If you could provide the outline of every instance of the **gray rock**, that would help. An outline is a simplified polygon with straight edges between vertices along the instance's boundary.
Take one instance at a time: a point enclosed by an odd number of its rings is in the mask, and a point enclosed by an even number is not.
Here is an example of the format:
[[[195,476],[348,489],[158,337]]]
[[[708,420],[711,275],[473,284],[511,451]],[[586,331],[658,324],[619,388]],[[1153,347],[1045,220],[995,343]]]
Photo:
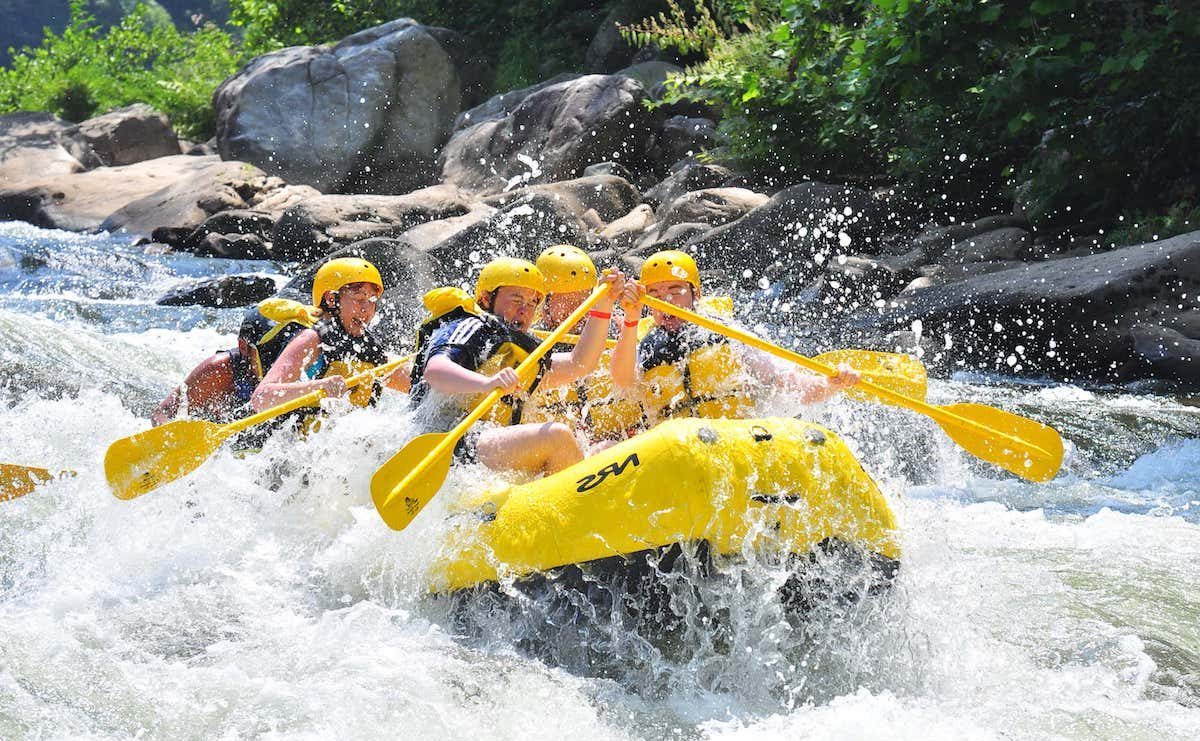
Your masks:
[[[482,204],[475,204],[470,211],[463,215],[427,222],[413,227],[402,234],[401,238],[415,249],[422,252],[428,252],[437,245],[453,237],[464,230],[489,218],[498,209]]]
[[[275,251],[279,259],[294,261],[316,260],[336,249],[372,237],[397,237],[416,225],[435,220],[466,214],[472,206],[463,194],[451,186],[434,186],[399,196],[367,195],[323,195],[287,209],[276,224],[272,236]]]
[[[591,165],[584,169],[583,176],[606,175],[616,176],[631,182],[634,180],[633,174],[624,166],[619,163],[609,161]]]
[[[955,243],[941,257],[942,263],[970,263],[1001,260],[1017,260],[1031,258],[1035,253],[1032,234],[1025,229],[1009,227],[986,232]]]
[[[631,63],[637,50],[628,44],[622,37],[617,24],[628,24],[639,19],[625,7],[619,6],[611,9],[597,29],[584,55],[585,68],[590,73],[608,74],[627,66]]]
[[[485,219],[462,230],[430,249],[429,254],[434,259],[440,279],[457,283],[495,256],[504,255],[532,260],[549,245],[567,243],[586,248],[596,242],[578,213],[561,199],[544,192],[526,192]]]
[[[82,122],[65,133],[80,145],[75,154],[86,166],[122,166],[157,158],[181,154],[180,144],[167,117],[145,104],[134,104]]]
[[[557,182],[529,186],[482,198],[483,203],[496,207],[501,207],[531,193],[544,194],[560,201],[582,219],[587,210],[594,210],[599,218],[605,222],[619,218],[640,202],[641,196],[637,189],[625,179],[611,175],[595,175]]]
[[[410,190],[435,179],[435,154],[449,136],[454,118],[464,102],[464,79],[478,76],[468,67],[460,70],[464,55],[452,55],[442,44],[465,48],[450,30],[428,28],[408,19],[401,19],[349,36],[333,47],[291,47],[256,58],[218,88],[213,97],[217,120],[217,145],[223,157],[251,162],[294,183],[309,184],[324,192],[394,193]]]
[[[173,289],[155,302],[159,305],[172,306],[196,305],[220,308],[248,306],[269,297],[275,293],[276,288],[274,280],[265,276],[243,275],[235,275],[189,282]]]
[[[1156,368],[1130,362],[1135,356],[1131,329],[1138,324],[1170,324],[1170,317],[1180,314],[1178,306],[1200,290],[1200,231],[1157,242],[1128,247],[1094,255],[1039,262],[924,289],[881,316],[853,321],[853,326],[869,335],[892,328],[904,328],[919,318],[928,333],[952,338],[944,353],[956,363],[1013,372],[1047,374],[1058,378],[1124,380]]]
[[[739,275],[748,270],[755,284],[769,267],[776,264],[784,266],[794,281],[807,282],[823,270],[826,262],[837,255],[854,253],[870,255],[872,246],[884,227],[884,214],[870,193],[856,188],[811,182],[785,188],[766,202],[735,221],[717,228],[686,245],[702,265],[719,263],[729,271]]]
[[[1200,386],[1200,340],[1192,339],[1172,329],[1150,324],[1136,324],[1131,329],[1130,333],[1135,351],[1151,365],[1156,375],[1184,382],[1192,386]]]
[[[471,190],[497,192],[521,183],[551,182],[579,177],[587,166],[601,161],[617,161],[635,172],[644,167],[647,142],[654,117],[644,106],[645,92],[640,84],[626,77],[591,75],[541,88],[527,95],[506,115],[476,123],[456,132],[440,154],[443,180]]]
[[[735,174],[727,168],[715,165],[705,165],[689,163],[672,171],[664,180],[644,193],[643,200],[656,208],[672,201],[689,192],[718,187],[726,183]]]
[[[619,70],[612,74],[633,79],[640,83],[650,97],[654,99],[660,99],[665,91],[665,82],[669,76],[683,72],[681,67],[667,62],[656,60],[650,60],[632,65]]]
[[[770,200],[768,196],[740,188],[712,188],[687,193],[672,201],[664,204],[659,208],[657,216],[661,228],[666,228],[680,223],[695,222],[718,226],[731,222],[743,216],[754,209],[762,206]]]
[[[259,169],[241,162],[222,162],[215,158],[178,155],[170,157],[159,158],[127,167],[161,168],[157,172],[170,173],[158,190],[125,204],[111,213],[100,225],[100,229],[149,237],[157,227],[165,226],[196,229],[213,214],[231,209],[262,210],[266,200],[286,190],[288,186],[280,178],[271,177]],[[82,177],[105,171],[96,170],[77,177]]]
[[[159,226],[184,226],[194,229],[210,214],[225,208],[252,206],[242,196],[242,192],[253,201],[263,190],[282,186],[282,181],[271,181],[260,171],[243,163],[225,162],[212,158],[175,155],[122,166],[28,180],[0,191],[0,218],[20,219],[45,227],[72,230],[123,229],[132,234],[148,236]]]
[[[546,88],[579,79],[582,75],[571,73],[562,73],[530,86],[496,95],[480,104],[461,113],[456,117],[453,127],[454,133],[485,122],[501,120],[512,114],[515,109],[531,95]]]
[[[649,230],[655,222],[653,210],[646,204],[640,204],[627,214],[611,222],[600,232],[600,236],[610,244],[618,252],[626,250],[632,246],[643,234]]]
[[[1029,224],[1023,217],[1007,214],[1002,214],[980,219],[973,222],[944,227],[933,227],[925,230],[909,243],[899,245],[899,252],[906,252],[912,249],[919,249],[924,254],[926,263],[939,262],[945,252],[958,243],[989,232],[1006,228],[1028,229]]]
[[[270,245],[262,237],[255,235],[241,235],[237,234],[227,235],[212,232],[208,232],[194,238],[190,234],[181,247],[199,256],[251,260],[270,260],[275,258]]]
[[[65,133],[72,128],[70,124],[49,113],[17,112],[0,116],[0,182],[6,190],[17,184],[31,179],[41,180],[80,172],[86,168],[63,145],[63,140],[68,138]]]
[[[716,126],[712,119],[681,116],[671,116],[664,121],[661,133],[658,138],[659,159],[663,162],[670,164],[685,158],[695,157],[716,145]]]
[[[699,240],[713,231],[714,227],[708,224],[695,222],[689,223],[685,222],[673,225],[664,230],[656,229],[642,237],[634,248],[634,252],[639,255],[646,256],[658,251],[670,249],[685,249],[692,241]]]

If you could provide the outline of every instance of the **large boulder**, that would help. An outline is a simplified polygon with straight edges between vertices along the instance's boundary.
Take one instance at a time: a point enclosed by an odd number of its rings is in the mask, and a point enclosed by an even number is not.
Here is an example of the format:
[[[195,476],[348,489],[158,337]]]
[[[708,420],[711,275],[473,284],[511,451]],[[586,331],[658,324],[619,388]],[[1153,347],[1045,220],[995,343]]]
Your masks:
[[[469,109],[462,112],[456,117],[453,128],[454,133],[478,124],[490,121],[500,120],[511,114],[524,100],[537,92],[549,87],[578,79],[581,75],[574,73],[561,73],[550,78],[526,87],[498,94]]]
[[[1200,387],[1200,340],[1188,337],[1181,333],[1172,329],[1155,325],[1137,324],[1132,327],[1130,334],[1135,350],[1155,370],[1155,375],[1184,382],[1194,387]]]
[[[591,210],[604,222],[612,221],[622,216],[639,203],[641,196],[636,187],[623,178],[613,175],[592,175],[565,181],[529,186],[482,198],[483,202],[491,206],[502,207],[530,193],[544,194],[562,202],[580,216]]]
[[[686,158],[695,158],[703,152],[715,146],[717,142],[716,123],[708,118],[677,115],[669,117],[665,120],[657,143],[657,157],[664,163],[669,165]]]
[[[1141,351],[1135,350],[1135,327],[1140,324],[1167,325],[1200,290],[1200,231],[1148,244],[1132,246],[1094,255],[1042,261],[921,290],[902,301],[896,308],[852,324],[869,337],[881,330],[904,329],[919,319],[926,333],[946,340],[944,354],[950,362],[1027,373],[1046,374],[1061,378],[1094,378],[1118,381],[1154,372],[1153,363],[1148,368],[1145,357],[1163,363],[1153,356],[1153,338],[1141,329]],[[1163,358],[1170,349],[1169,343],[1163,348]],[[1183,347],[1181,357],[1191,350]]]
[[[176,155],[119,167],[104,167],[85,172],[28,180],[0,189],[0,219],[20,219],[43,227],[72,230],[121,229],[148,236],[156,226],[188,225],[193,229],[210,214],[232,206],[245,207],[243,194],[252,195],[252,181],[266,185],[266,174],[242,163],[222,162],[217,158]]]
[[[836,255],[863,254],[870,255],[872,246],[884,227],[885,213],[870,193],[853,187],[810,182],[786,188],[735,221],[718,227],[687,245],[685,249],[696,254],[701,263],[719,263],[728,271],[748,275],[756,284],[769,267],[781,265],[793,280],[806,281],[822,271],[824,263]]]
[[[624,76],[590,75],[535,89],[510,110],[456,131],[440,155],[443,180],[471,190],[497,192],[524,183],[551,182],[579,177],[587,166],[604,161],[617,161],[635,172],[645,169],[646,151],[655,116],[642,105],[647,96],[641,84]]]
[[[489,218],[497,209],[485,204],[474,204],[470,211],[460,216],[455,216],[419,224],[402,233],[401,238],[416,250],[423,252],[429,252],[437,245],[450,239],[461,232]]]
[[[660,207],[657,216],[661,228],[665,229],[676,224],[688,222],[709,224],[713,226],[718,226],[734,221],[756,208],[763,206],[770,200],[768,196],[741,188],[711,188],[688,193]]]
[[[486,218],[460,231],[430,249],[429,253],[437,265],[439,278],[456,283],[495,256],[504,255],[533,260],[548,246],[565,243],[587,248],[596,241],[578,212],[563,200],[547,192],[531,191],[506,204]]]
[[[473,204],[454,186],[439,185],[398,196],[370,195],[327,195],[315,197],[286,210],[275,225],[272,238],[277,259],[297,261],[315,260],[338,248],[373,237],[397,237],[416,225],[435,220],[464,215],[470,211]]]
[[[627,214],[611,222],[600,232],[600,236],[619,252],[629,249],[645,233],[651,230],[655,222],[653,209],[647,204],[642,203],[637,206]]]
[[[160,305],[171,306],[181,306],[196,305],[221,308],[248,306],[269,297],[276,292],[275,280],[265,276],[243,275],[234,275],[188,282],[172,289],[155,302]]]
[[[181,154],[179,141],[167,117],[146,104],[135,104],[86,120],[64,133],[75,140],[81,162],[90,167],[127,165],[155,158]]]
[[[71,128],[70,124],[49,113],[17,112],[0,116],[0,187],[7,189],[14,184],[32,179],[44,179],[76,173],[85,169],[83,164],[63,146],[63,139]]]
[[[150,194],[124,205],[105,219],[99,228],[148,237],[158,228],[197,229],[213,214],[232,209],[260,211],[270,218],[277,218],[279,213],[276,208],[312,190],[305,187],[298,193],[296,188],[246,163],[221,161],[217,158],[179,155],[142,163],[148,166],[160,163],[167,167],[179,162],[201,162],[205,165]]]
[[[989,231],[954,244],[941,256],[941,262],[948,264],[1027,259],[1036,256],[1036,248],[1033,241],[1033,235],[1027,230],[1014,227],[1010,227]]]
[[[955,245],[987,233],[1004,229],[1029,229],[1029,224],[1023,217],[1009,214],[1000,214],[987,217],[971,222],[945,226],[932,227],[923,231],[910,241],[902,240],[889,242],[884,249],[891,254],[902,254],[912,250],[919,250],[926,263],[937,263],[947,251]]]
[[[689,192],[719,187],[728,182],[735,174],[723,166],[688,163],[672,170],[669,175],[655,186],[646,190],[643,197],[645,201],[656,208],[672,201]]]
[[[448,138],[456,115],[470,99],[470,88],[478,82],[480,62],[469,55],[469,43],[455,32],[421,25],[410,19],[401,19],[347,37],[335,46],[292,47],[258,57],[220,86],[214,94],[218,147],[223,158],[247,160],[291,182],[309,184],[324,192],[403,193],[434,181],[436,153]]]

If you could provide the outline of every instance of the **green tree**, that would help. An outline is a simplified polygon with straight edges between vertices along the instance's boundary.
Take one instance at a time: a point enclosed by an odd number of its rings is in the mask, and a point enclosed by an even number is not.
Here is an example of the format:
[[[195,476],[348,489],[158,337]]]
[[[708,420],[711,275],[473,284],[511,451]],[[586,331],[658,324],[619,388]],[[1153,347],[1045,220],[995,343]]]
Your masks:
[[[41,46],[18,51],[9,67],[0,71],[0,112],[20,110],[49,111],[76,122],[104,111],[142,101],[165,113],[182,136],[205,139],[213,134],[212,90],[237,69],[242,60],[238,46],[229,34],[210,24],[187,34],[170,25],[155,24],[146,6],[138,6],[115,26],[104,28],[88,10],[85,0],[72,0],[70,22],[60,35],[47,30]]]

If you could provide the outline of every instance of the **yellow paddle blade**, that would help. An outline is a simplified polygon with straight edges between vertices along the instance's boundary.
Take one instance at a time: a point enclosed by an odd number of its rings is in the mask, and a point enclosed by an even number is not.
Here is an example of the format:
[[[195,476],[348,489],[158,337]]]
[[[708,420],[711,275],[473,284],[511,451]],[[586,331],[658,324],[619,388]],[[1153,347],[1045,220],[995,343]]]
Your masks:
[[[447,447],[444,453],[428,464],[423,474],[410,480],[405,479],[450,433],[428,433],[413,439],[376,471],[371,480],[371,493],[372,499],[383,520],[394,530],[403,530],[438,492],[449,472],[453,457],[453,447]]]
[[[179,420],[118,440],[108,447],[104,460],[106,478],[116,498],[127,500],[138,497],[191,472],[207,459],[231,433],[221,425],[201,420]]]
[[[23,496],[31,492],[38,486],[54,479],[56,475],[47,469],[43,468],[13,464],[0,463],[0,501],[5,501]],[[74,472],[63,471],[59,475],[74,475]]]
[[[960,419],[947,419],[940,416],[935,419],[947,435],[964,449],[981,459],[995,464],[1020,477],[1033,482],[1044,482],[1052,480],[1062,465],[1063,444],[1059,433],[1052,428],[1039,422],[986,405],[971,403],[958,403],[936,407]],[[968,420],[989,429],[978,430],[960,420]]]
[[[909,355],[865,350],[843,349],[828,352],[815,356],[815,360],[834,367],[841,363],[846,363],[853,367],[865,380],[910,398],[925,400],[927,392],[927,375],[925,367],[918,359]],[[876,397],[863,389],[852,387],[844,393],[859,400],[876,401]]]

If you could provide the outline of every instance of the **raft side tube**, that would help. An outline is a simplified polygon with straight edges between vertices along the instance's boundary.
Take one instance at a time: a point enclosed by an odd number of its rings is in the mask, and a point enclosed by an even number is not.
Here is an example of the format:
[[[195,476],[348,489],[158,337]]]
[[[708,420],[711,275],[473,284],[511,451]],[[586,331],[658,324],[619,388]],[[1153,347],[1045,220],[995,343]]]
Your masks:
[[[685,542],[708,541],[715,552],[729,555],[748,547],[802,555],[831,537],[861,544],[865,549],[894,560],[899,558],[893,514],[874,483],[838,436],[819,425],[788,418],[751,420],[677,419],[612,447],[555,474],[464,502],[454,516],[456,523],[432,575],[434,591],[451,591],[573,564],[582,564]]]

